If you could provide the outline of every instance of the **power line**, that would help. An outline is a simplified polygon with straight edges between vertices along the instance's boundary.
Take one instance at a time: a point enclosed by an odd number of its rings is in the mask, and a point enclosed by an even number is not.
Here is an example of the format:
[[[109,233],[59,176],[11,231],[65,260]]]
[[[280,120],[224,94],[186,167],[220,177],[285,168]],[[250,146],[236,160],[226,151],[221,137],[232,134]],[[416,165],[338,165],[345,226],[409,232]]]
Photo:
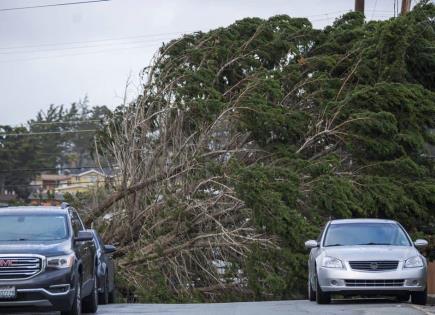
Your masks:
[[[90,130],[74,130],[56,131],[38,132],[18,133],[0,133],[0,136],[24,136],[43,135],[57,134],[76,133],[82,133],[99,131],[96,129],[92,129]]]
[[[31,48],[43,47],[50,46],[58,46],[78,44],[91,43],[99,42],[114,41],[127,40],[131,39],[146,38],[163,36],[170,35],[180,35],[185,33],[196,32],[194,31],[180,31],[178,32],[159,33],[151,34],[138,35],[134,36],[120,37],[100,39],[93,40],[79,41],[66,42],[58,43],[49,43],[30,45],[14,46],[4,47],[0,47],[0,50],[16,49]]]
[[[155,43],[157,44],[162,41],[172,39],[168,37],[160,37],[162,38],[157,38],[150,40],[137,40],[126,42],[105,43],[94,45],[89,45],[70,47],[61,47],[57,48],[55,47],[51,47],[43,49],[33,50],[29,50],[7,51],[0,51],[0,55],[5,55],[26,54],[31,54],[45,52],[73,50],[81,49],[98,48],[103,48],[112,46],[116,46],[121,45],[137,44],[146,43]]]
[[[74,186],[73,185],[87,184],[91,184],[108,183],[115,182],[112,180],[108,180],[106,181],[90,181],[82,182],[75,184],[72,184],[68,186],[64,187],[55,187],[57,188],[47,189],[50,190],[55,190],[59,188],[74,188]],[[13,188],[22,187],[43,187],[43,185],[37,184],[16,184],[6,185],[5,183],[5,189],[10,188],[15,187]]]
[[[108,49],[95,51],[80,53],[66,54],[49,56],[32,58],[14,59],[2,61],[0,61],[0,64],[3,63],[17,62],[24,61],[28,61],[45,59],[62,58],[62,57],[77,56],[94,54],[105,53],[109,53],[122,51],[135,49],[149,47],[155,47],[155,45],[142,45],[138,46],[128,47],[123,48],[113,49]]]
[[[101,2],[107,2],[112,0],[90,0],[88,1],[69,2],[63,3],[52,4],[38,5],[34,6],[16,7],[0,9],[0,11],[11,11],[28,9],[43,8],[48,7],[67,6],[72,5],[87,4]]]
[[[376,0],[372,11],[371,19],[373,19],[377,4],[378,0]]]
[[[74,120],[58,122],[39,122],[29,123],[30,126],[39,125],[45,125],[62,124],[74,124],[87,123],[98,122],[102,122],[102,120],[94,119],[96,120]]]

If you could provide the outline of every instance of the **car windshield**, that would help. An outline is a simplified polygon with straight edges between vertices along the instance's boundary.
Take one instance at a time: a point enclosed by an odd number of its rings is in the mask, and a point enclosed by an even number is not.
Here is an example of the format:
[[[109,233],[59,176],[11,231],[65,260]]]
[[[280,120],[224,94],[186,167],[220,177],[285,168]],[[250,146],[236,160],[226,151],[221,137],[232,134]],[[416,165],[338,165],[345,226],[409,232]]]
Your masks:
[[[328,229],[325,238],[324,247],[333,246],[371,245],[383,245],[406,246],[410,246],[410,243],[402,228],[398,225],[394,223],[342,223],[338,224],[331,224]]]
[[[15,214],[13,215],[0,215],[0,241],[51,241],[64,239],[68,237],[67,221],[65,215],[55,215]]]

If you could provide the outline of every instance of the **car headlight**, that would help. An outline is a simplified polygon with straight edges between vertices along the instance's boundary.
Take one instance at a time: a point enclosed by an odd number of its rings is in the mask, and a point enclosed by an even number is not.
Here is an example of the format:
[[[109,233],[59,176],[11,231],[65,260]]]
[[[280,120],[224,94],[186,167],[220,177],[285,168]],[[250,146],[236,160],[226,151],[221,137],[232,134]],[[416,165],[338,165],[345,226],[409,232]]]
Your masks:
[[[342,261],[336,258],[328,256],[325,256],[323,260],[323,262],[322,266],[328,268],[343,268],[343,264]]]
[[[406,260],[404,264],[404,268],[414,268],[423,267],[423,261],[420,256],[415,256]]]
[[[69,268],[73,266],[75,258],[75,254],[68,254],[70,255],[66,255],[51,257],[47,257],[47,267],[61,269],[65,268]]]

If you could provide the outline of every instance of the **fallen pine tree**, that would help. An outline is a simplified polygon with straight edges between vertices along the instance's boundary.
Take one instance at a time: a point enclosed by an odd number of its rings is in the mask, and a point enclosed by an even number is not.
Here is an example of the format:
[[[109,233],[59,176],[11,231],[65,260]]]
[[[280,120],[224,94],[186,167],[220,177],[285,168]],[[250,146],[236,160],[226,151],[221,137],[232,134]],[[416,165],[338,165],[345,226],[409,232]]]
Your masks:
[[[229,27],[186,35],[163,46],[144,73],[144,91],[134,103],[118,108],[97,144],[101,154],[115,163],[118,175],[106,198],[97,200],[88,218],[104,233],[104,238],[119,245],[118,259],[121,289],[126,294],[134,294],[138,300],[158,302],[294,298],[305,295],[307,254],[303,247],[303,240],[316,237],[322,226],[329,218],[372,217],[397,219],[415,235],[431,238],[434,247],[433,235],[423,235],[435,225],[435,179],[433,154],[435,119],[435,62],[434,5],[424,0],[407,15],[385,21],[365,22],[361,13],[348,13],[323,30],[315,30],[307,19],[276,16],[267,20],[249,18],[238,21]]]

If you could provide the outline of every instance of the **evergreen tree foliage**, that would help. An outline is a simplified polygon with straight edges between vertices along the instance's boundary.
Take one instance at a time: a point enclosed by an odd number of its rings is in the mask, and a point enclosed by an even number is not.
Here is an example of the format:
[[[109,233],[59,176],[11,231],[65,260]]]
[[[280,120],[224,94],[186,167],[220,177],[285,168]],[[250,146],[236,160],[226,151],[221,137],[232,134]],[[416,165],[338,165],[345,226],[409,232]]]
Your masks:
[[[235,104],[241,109],[235,128],[249,132],[251,144],[267,153],[258,156],[258,162],[248,167],[233,157],[232,183],[240,197],[253,212],[253,220],[260,231],[276,237],[279,248],[267,250],[254,247],[244,266],[249,288],[256,299],[301,297],[306,292],[306,253],[303,247],[304,240],[316,237],[329,218],[373,217],[399,220],[412,234],[431,238],[431,248],[435,246],[430,230],[435,224],[435,179],[433,154],[427,149],[435,143],[434,131],[435,125],[435,33],[434,28],[435,6],[423,0],[409,14],[385,21],[366,22],[363,16],[356,12],[347,13],[323,30],[315,30],[307,19],[278,15],[267,20],[246,18],[224,28],[186,35],[163,46],[157,69],[151,76],[157,89],[171,84],[177,86],[177,93],[171,96],[188,117],[185,128],[193,132],[205,121],[211,121],[231,104]]]

